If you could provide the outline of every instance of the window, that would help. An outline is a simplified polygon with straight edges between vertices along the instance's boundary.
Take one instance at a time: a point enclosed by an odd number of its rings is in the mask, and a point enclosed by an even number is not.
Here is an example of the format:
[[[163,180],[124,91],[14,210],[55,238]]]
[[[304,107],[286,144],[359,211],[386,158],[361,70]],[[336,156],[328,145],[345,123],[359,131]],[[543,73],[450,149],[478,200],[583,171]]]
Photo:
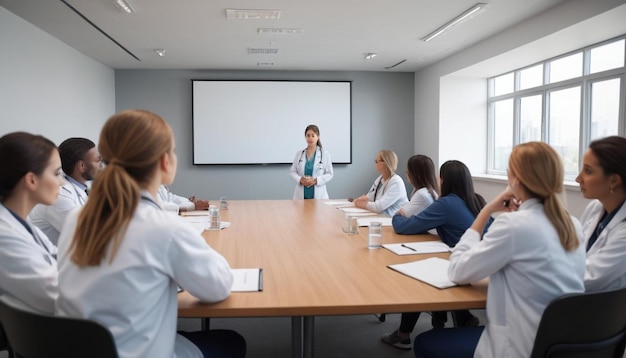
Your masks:
[[[565,169],[566,180],[573,180],[579,171],[580,160],[590,141],[610,135],[624,135],[626,128],[624,123],[626,67],[626,37],[611,40],[488,79],[489,91],[488,100],[489,156],[488,173],[505,175],[511,150],[515,145],[530,141],[545,141],[554,147],[561,155]]]

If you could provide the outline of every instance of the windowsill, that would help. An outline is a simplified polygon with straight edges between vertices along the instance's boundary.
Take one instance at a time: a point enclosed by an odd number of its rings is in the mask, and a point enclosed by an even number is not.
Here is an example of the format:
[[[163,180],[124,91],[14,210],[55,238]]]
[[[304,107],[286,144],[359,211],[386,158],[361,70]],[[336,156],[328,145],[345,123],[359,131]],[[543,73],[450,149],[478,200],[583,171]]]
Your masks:
[[[507,180],[507,176],[488,174],[477,174],[472,176],[476,180],[484,182],[491,182],[506,185]],[[574,181],[568,181],[564,181],[564,186],[565,190],[578,191],[580,190],[579,184]]]

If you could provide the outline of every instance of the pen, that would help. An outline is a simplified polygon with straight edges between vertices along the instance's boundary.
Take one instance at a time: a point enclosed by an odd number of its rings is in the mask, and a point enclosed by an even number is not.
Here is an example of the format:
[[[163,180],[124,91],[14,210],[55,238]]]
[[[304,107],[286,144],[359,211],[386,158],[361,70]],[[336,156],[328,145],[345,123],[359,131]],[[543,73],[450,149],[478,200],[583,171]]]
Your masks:
[[[417,250],[411,247],[404,244],[401,244],[402,247],[406,248],[415,252],[417,252]]]

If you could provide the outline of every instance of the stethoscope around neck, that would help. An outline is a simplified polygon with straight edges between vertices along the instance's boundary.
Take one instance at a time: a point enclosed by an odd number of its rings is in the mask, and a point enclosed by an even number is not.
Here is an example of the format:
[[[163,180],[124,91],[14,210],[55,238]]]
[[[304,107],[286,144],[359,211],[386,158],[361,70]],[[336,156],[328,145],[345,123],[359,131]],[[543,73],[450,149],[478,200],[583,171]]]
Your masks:
[[[300,158],[298,163],[300,163],[304,160],[301,158],[305,155],[306,149],[306,148],[303,150],[302,150]],[[323,164],[323,149],[322,151],[320,147],[320,159],[319,164]],[[317,149],[316,150],[317,152]]]

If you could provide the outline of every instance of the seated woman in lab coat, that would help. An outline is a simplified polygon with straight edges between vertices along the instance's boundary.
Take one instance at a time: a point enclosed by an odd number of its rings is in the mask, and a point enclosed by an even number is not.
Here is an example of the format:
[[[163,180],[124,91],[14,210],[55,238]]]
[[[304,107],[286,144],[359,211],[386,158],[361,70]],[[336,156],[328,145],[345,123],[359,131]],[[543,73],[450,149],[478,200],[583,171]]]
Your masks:
[[[219,302],[229,295],[233,279],[228,262],[208,245],[200,234],[176,216],[170,215],[158,205],[157,192],[161,184],[172,184],[176,173],[177,163],[173,131],[164,120],[151,112],[140,110],[127,110],[111,117],[105,124],[100,134],[99,149],[106,166],[93,183],[89,200],[81,210],[69,215],[59,239],[59,296],[56,307],[57,315],[90,319],[107,327],[113,335],[120,357],[245,357],[246,346],[244,339],[236,332],[221,330],[176,334],[177,314],[177,285],[204,302]]]
[[[466,284],[489,277],[489,283],[486,312],[488,322],[485,327],[457,328],[428,331],[415,338],[414,347],[416,357],[448,356],[453,357],[528,357],[532,350],[538,325],[544,310],[551,301],[565,294],[584,292],[584,248],[580,243],[582,233],[580,223],[569,215],[558,197],[563,191],[564,169],[560,158],[556,151],[544,142],[529,142],[514,147],[509,159],[508,176],[508,188],[485,206],[453,250],[450,259],[449,276],[451,280],[460,284]],[[492,214],[500,211],[506,212],[498,215],[485,234],[481,234]]]
[[[582,169],[576,180],[580,185],[583,196],[587,199],[594,199],[587,207],[581,218],[585,242],[584,246],[587,250],[586,259],[585,286],[586,291],[596,291],[622,288],[626,286],[626,261],[623,256],[626,251],[626,207],[624,203],[626,199],[626,137],[612,136],[593,141],[584,155]]]
[[[433,161],[430,157],[423,155],[414,155],[408,159],[406,174],[413,188],[410,201],[402,206],[397,213],[402,216],[407,217],[419,214],[435,200],[439,197],[439,187],[434,165]]]
[[[376,169],[380,174],[376,179],[370,191],[366,194],[354,199],[354,205],[359,208],[365,209],[373,212],[386,214],[392,216],[408,201],[406,189],[404,182],[400,176],[395,173],[398,161],[397,155],[392,150],[381,150],[374,161]]]
[[[58,293],[57,276],[56,248],[41,230],[30,222],[28,215],[36,204],[53,205],[63,184],[60,157],[55,144],[44,137],[23,132],[14,132],[0,137],[0,213],[0,299],[7,303],[29,311],[52,314]]]

